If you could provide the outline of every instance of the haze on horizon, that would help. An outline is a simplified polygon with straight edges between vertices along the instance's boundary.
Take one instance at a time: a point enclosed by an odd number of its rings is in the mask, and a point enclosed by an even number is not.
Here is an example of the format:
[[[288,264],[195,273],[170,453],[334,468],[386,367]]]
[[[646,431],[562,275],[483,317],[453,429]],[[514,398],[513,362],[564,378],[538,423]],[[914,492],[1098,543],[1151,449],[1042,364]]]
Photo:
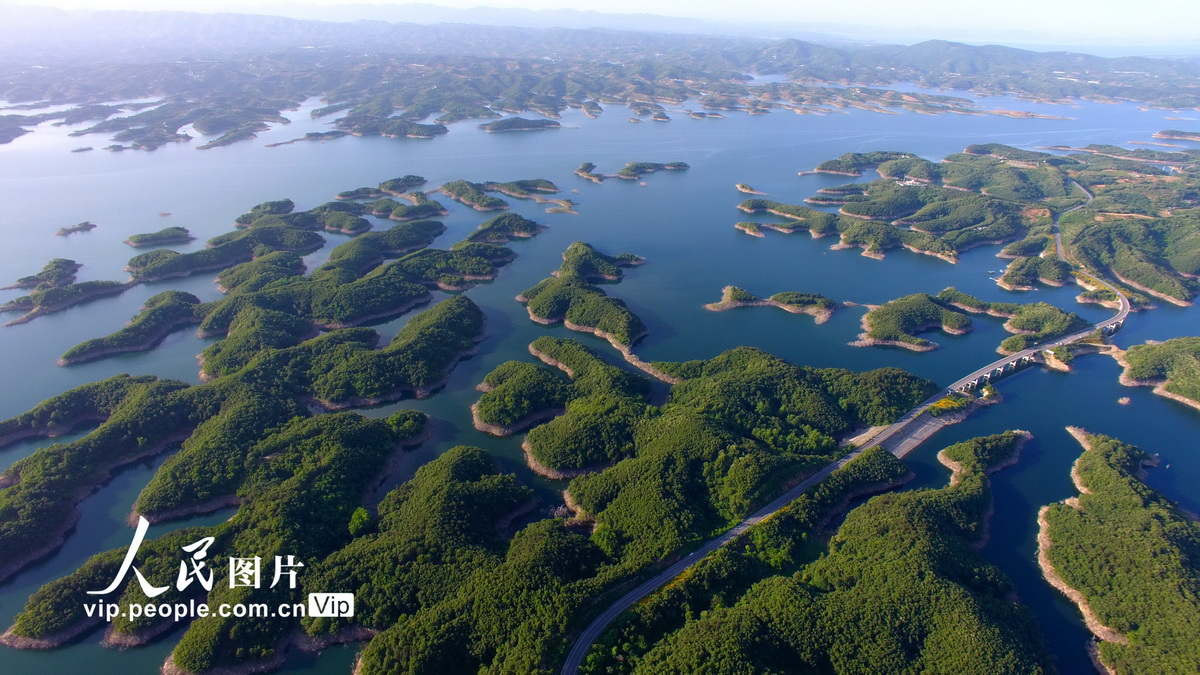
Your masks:
[[[652,15],[690,19],[686,32],[727,31],[781,38],[820,33],[852,39],[904,43],[933,39],[1051,48],[1094,47],[1093,51],[1157,54],[1200,54],[1200,41],[1194,27],[1200,24],[1200,4],[1190,0],[1143,0],[1135,4],[1120,0],[1012,0],[1002,3],[972,4],[968,10],[956,0],[858,0],[849,12],[845,3],[784,0],[742,0],[736,3],[684,2],[677,0],[609,0],[603,6],[604,14]],[[70,9],[161,10],[253,13],[329,20],[344,12],[346,19],[377,18],[384,13],[392,17],[412,3],[353,0],[251,0],[207,0],[182,6],[172,0],[18,0],[18,4]],[[423,8],[526,10],[569,10],[595,12],[594,7],[567,0],[440,0],[421,4]],[[530,17],[526,12],[490,13],[480,23],[495,23],[497,16]],[[453,20],[464,21],[461,11]]]

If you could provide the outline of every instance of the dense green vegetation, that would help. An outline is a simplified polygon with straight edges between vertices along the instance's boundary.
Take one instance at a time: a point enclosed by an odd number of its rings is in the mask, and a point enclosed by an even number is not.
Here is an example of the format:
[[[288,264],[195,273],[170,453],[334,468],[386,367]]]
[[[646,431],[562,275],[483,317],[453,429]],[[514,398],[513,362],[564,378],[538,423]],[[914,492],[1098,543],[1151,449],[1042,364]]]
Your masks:
[[[438,191],[456,201],[481,211],[496,210],[508,208],[508,204],[503,200],[486,194],[484,185],[462,180],[455,180],[441,186]]]
[[[1015,257],[1031,257],[1038,256],[1044,252],[1049,251],[1053,252],[1054,246],[1054,242],[1053,238],[1044,234],[1035,234],[1018,241],[1010,243],[1002,249],[1002,253],[1006,256]]]
[[[53,286],[37,288],[27,296],[22,296],[0,305],[0,312],[23,311],[29,313],[23,318],[59,311],[96,298],[118,294],[128,289],[131,285],[115,281],[86,281],[60,286]]]
[[[1073,312],[1066,312],[1045,302],[1023,304],[994,302],[985,302],[950,287],[940,292],[934,299],[939,302],[970,312],[991,314],[1008,318],[1004,328],[1017,334],[1005,339],[998,350],[1002,353],[1016,353],[1033,346],[1079,330],[1090,324]]]
[[[362,187],[352,190],[340,192],[336,195],[336,199],[343,200],[377,199],[385,196],[388,193],[379,188],[371,187]]]
[[[402,195],[419,186],[427,182],[425,178],[417,175],[408,174],[400,177],[383,181],[379,186],[379,189],[387,193],[397,195]]]
[[[424,193],[417,191],[401,195],[411,201],[411,205],[399,204],[389,199],[381,200],[371,205],[374,213],[386,216],[393,220],[402,221],[416,220],[431,217],[448,215],[448,210],[439,202],[428,199]],[[386,209],[381,202],[390,202],[391,209]],[[382,213],[385,209],[387,213]]]
[[[200,299],[188,293],[177,291],[165,291],[150,298],[128,325],[111,335],[82,342],[64,353],[59,362],[61,366],[89,361],[120,353],[152,349],[171,332],[181,327],[200,322],[195,312]]]
[[[600,255],[588,244],[577,242],[564,255],[564,262],[555,276],[546,279],[519,295],[518,300],[526,305],[531,318],[542,323],[568,322],[572,325],[602,333],[616,345],[630,347],[645,334],[646,330],[641,320],[626,307],[623,301],[609,296],[590,282],[589,278],[603,275],[596,272],[610,269],[618,259]]]
[[[971,329],[972,321],[960,312],[942,305],[926,294],[912,294],[889,302],[870,310],[864,319],[865,332],[863,338],[869,340],[880,340],[902,343],[923,349],[935,348],[936,344],[926,339],[917,337],[916,333],[938,327],[948,332],[963,332]]]
[[[485,392],[473,409],[476,419],[512,433],[521,429],[531,420],[563,407],[567,389],[563,380],[550,370],[521,362],[509,361],[502,364],[488,374],[478,387]]]
[[[65,286],[74,282],[78,271],[82,265],[73,260],[61,258],[54,258],[47,263],[39,273],[19,278],[15,283],[2,290],[21,288],[22,289],[28,288],[36,290],[43,290],[47,288]]]
[[[1000,280],[1001,283],[1014,288],[1030,289],[1040,282],[1056,286],[1060,286],[1071,281],[1071,265],[1053,257],[1044,257],[1030,256],[1018,258],[1009,264]]]
[[[275,251],[311,252],[325,243],[320,234],[295,228],[285,224],[256,226],[210,239],[208,248],[183,254],[166,249],[156,249],[131,258],[127,265],[127,269],[136,281],[149,281],[220,269]]]
[[[505,213],[491,219],[482,224],[468,237],[468,241],[487,243],[506,243],[516,238],[529,238],[539,233],[542,229],[540,225],[517,214],[511,213]]]
[[[1010,433],[963,442],[942,451],[963,468],[951,487],[879,496],[851,512],[822,557],[791,576],[777,575],[760,582],[729,608],[717,605],[659,642],[630,665],[617,665],[618,672],[674,673],[707,672],[808,672],[860,673],[951,668],[964,672],[1045,673],[1054,669],[1028,610],[1010,601],[1011,583],[970,546],[980,536],[990,497],[985,471],[1012,456],[1021,437]],[[592,672],[602,672],[603,656],[597,655]]]
[[[397,446],[418,436],[425,420],[421,414],[403,410],[387,419],[368,419],[349,413],[285,420],[273,436],[253,443],[245,455],[245,467],[230,489],[242,502],[235,516],[217,527],[184,529],[143,544],[137,563],[140,571],[155,582],[175,577],[179,546],[206,536],[215,537],[214,548],[233,556],[293,555],[307,565],[352,540],[346,524],[380,468]],[[248,629],[230,630],[237,620],[214,617],[195,620],[173,652],[176,664],[193,672],[271,657],[290,622],[278,620],[255,621]],[[88,621],[82,610],[85,589],[102,587],[115,573],[124,548],[96,555],[75,573],[45,586],[33,596],[14,624],[15,634],[32,637],[49,635]],[[289,590],[284,583],[274,589],[231,588],[225,581],[226,570],[217,568],[218,581],[207,598],[209,602],[303,602],[299,588]],[[162,621],[122,617],[112,625],[119,636],[162,627]],[[182,593],[173,588],[156,601],[178,602],[204,595],[195,583]],[[119,604],[147,601],[136,583],[119,592]]]
[[[786,291],[770,296],[770,300],[789,306],[808,308],[813,307],[826,310],[831,310],[835,308],[838,303],[820,294],[808,293],[792,291]]]
[[[617,619],[600,638],[582,667],[584,673],[625,673],[633,671],[639,664],[642,656],[667,635],[682,628],[706,612],[734,605],[752,584],[769,575],[793,572],[802,565],[816,559],[824,550],[819,531],[849,498],[862,491],[876,491],[903,480],[908,470],[900,460],[881,448],[871,448],[736,541],[714,552],[669,584],[635,605]]]
[[[913,158],[914,156],[909,153],[878,151],[866,153],[846,153],[836,159],[825,161],[817,166],[816,170],[821,172],[836,173],[860,176],[864,170],[876,168],[881,164],[885,162],[898,159]]]
[[[153,233],[136,234],[129,237],[125,242],[131,246],[139,247],[188,242],[194,239],[187,228],[181,227],[168,227]]]
[[[1126,374],[1134,379],[1164,381],[1166,390],[1194,401],[1200,402],[1200,338],[1192,337],[1170,339],[1161,343],[1136,345],[1129,348],[1124,357],[1129,364]]]
[[[1084,328],[1089,323],[1073,312],[1069,313],[1043,302],[1023,304],[983,301],[950,287],[933,296],[917,293],[894,300],[870,310],[864,319],[865,333],[860,337],[868,344],[873,340],[893,341],[911,345],[920,350],[936,349],[936,344],[916,336],[918,332],[940,326],[947,332],[956,333],[970,330],[972,322],[963,312],[984,313],[1007,318],[1005,329],[1018,334],[1006,338],[998,348],[1001,353],[1015,353],[1035,345]]]
[[[615,174],[620,178],[629,179],[636,179],[648,173],[652,173],[661,170],[686,170],[691,167],[686,163],[677,161],[668,163],[638,162],[632,162],[628,163]]]
[[[529,119],[518,117],[511,117],[498,120],[480,125],[480,128],[488,132],[528,131],[533,130],[553,129],[561,127],[560,123],[554,120],[546,119]]]
[[[635,429],[647,410],[645,401],[649,393],[649,383],[646,379],[605,363],[593,352],[577,341],[543,337],[530,344],[530,351],[547,364],[543,367],[516,361],[506,362],[490,373],[480,386],[485,392],[474,408],[477,419],[489,424],[514,430],[553,414],[554,418],[529,432],[525,447],[530,456],[543,467],[553,472],[572,471],[614,462],[632,454]],[[570,384],[564,382],[556,368],[570,375]]]
[[[123,374],[97,382],[86,384],[45,400],[29,411],[18,416],[0,422],[0,446],[8,444],[24,436],[58,436],[66,433],[79,424],[107,419],[133,390],[154,382],[156,378],[149,376],[133,377]]]
[[[1191,673],[1200,668],[1200,629],[1194,618],[1200,614],[1200,525],[1179,507],[1138,479],[1141,466],[1151,458],[1138,448],[1102,435],[1087,435],[1088,448],[1075,464],[1074,473],[1084,489],[1071,505],[1061,503],[1048,506],[1043,513],[1045,533],[1050,541],[1046,557],[1064,583],[1082,594],[1098,622],[1124,636],[1129,644],[1103,640],[1098,643],[1099,659],[1116,673]]]

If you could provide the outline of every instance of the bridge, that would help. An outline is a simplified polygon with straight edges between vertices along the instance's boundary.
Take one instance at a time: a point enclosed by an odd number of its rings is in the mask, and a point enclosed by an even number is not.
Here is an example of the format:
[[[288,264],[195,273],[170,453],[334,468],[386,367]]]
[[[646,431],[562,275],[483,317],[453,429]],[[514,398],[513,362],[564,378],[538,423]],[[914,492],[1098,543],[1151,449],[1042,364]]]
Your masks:
[[[863,445],[813,474],[723,534],[709,541],[621,597],[593,620],[575,641],[561,670],[561,675],[575,675],[592,645],[608,625],[631,606],[666,584],[713,551],[738,537],[760,522],[770,517],[866,450],[896,439],[889,451],[901,457],[919,443],[923,429],[912,423],[949,393],[970,391],[991,382],[1035,361],[1039,352],[1073,343],[1099,332],[1107,336],[1120,329],[1131,311],[1131,306],[1127,297],[1112,285],[1100,279],[1095,280],[1119,299],[1118,312],[1110,318],[1071,334],[1059,337],[992,362],[961,378],[914,408]],[[1053,221],[1057,257],[1065,261],[1056,215]],[[1076,210],[1091,202],[1093,196],[1081,185],[1075,183],[1088,197],[1087,201],[1063,213]],[[918,437],[906,444],[905,433]]]

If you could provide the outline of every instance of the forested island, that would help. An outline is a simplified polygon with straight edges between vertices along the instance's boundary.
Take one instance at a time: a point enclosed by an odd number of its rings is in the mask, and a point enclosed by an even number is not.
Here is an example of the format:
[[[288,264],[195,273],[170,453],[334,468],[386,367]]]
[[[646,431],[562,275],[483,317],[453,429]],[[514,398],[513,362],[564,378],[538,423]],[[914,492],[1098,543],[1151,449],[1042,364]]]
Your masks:
[[[894,346],[916,351],[930,351],[937,348],[937,344],[915,334],[939,327],[948,334],[961,335],[971,330],[972,322],[967,313],[987,314],[1007,318],[1003,328],[1015,335],[1005,339],[997,350],[1003,354],[1017,353],[1029,347],[1078,330],[1088,325],[1081,317],[1045,303],[1028,304],[985,302],[950,287],[933,296],[918,293],[903,297],[878,306],[870,306],[862,321],[864,331],[852,346]]]
[[[633,345],[647,333],[641,320],[626,307],[623,301],[610,296],[591,282],[601,280],[616,281],[622,278],[621,268],[639,264],[641,259],[630,254],[613,257],[601,253],[588,244],[576,241],[563,255],[564,261],[554,275],[520,294],[516,299],[525,305],[531,320],[544,324],[563,322],[568,329],[593,333],[607,340],[616,348],[629,356]]]
[[[73,260],[61,258],[56,258],[51,260],[36,274],[19,278],[11,285],[1,288],[0,290],[21,289],[32,289],[39,290],[49,288],[66,286],[74,282],[76,278],[76,274],[82,265]]]
[[[1172,140],[1182,140],[1187,141],[1200,142],[1200,132],[1194,132],[1175,130],[1163,130],[1153,134],[1153,138]]]
[[[1192,337],[1172,338],[1164,342],[1135,345],[1123,352],[1116,351],[1112,352],[1124,369],[1119,381],[1128,386],[1149,386],[1154,388],[1154,393],[1170,398],[1200,410],[1200,338]]]
[[[1110,672],[1184,673],[1200,668],[1200,630],[1191,619],[1200,613],[1200,600],[1189,590],[1200,586],[1200,572],[1194,563],[1200,554],[1200,524],[1184,510],[1142,482],[1142,466],[1155,465],[1157,460],[1138,448],[1115,439],[1076,428],[1068,428],[1085,450],[1072,468],[1071,476],[1079,494],[1061,503],[1046,506],[1039,512],[1038,561],[1048,582],[1065,594],[1082,612],[1088,628],[1099,640],[1089,646],[1098,667]]]
[[[828,322],[838,304],[823,295],[790,291],[778,293],[765,299],[754,295],[737,286],[727,286],[722,289],[721,301],[704,305],[705,309],[717,312],[742,307],[771,306],[793,313],[802,313],[812,315],[816,324]]]
[[[524,131],[531,131],[561,128],[561,124],[555,120],[545,119],[528,119],[520,117],[511,117],[483,124],[478,127],[489,133]]]
[[[133,247],[144,247],[188,242],[194,239],[187,228],[181,227],[168,227],[153,233],[136,234],[129,237],[125,243]]]
[[[60,228],[55,234],[57,236],[68,236],[75,233],[86,232],[96,228],[97,224],[85,221],[73,226]]]

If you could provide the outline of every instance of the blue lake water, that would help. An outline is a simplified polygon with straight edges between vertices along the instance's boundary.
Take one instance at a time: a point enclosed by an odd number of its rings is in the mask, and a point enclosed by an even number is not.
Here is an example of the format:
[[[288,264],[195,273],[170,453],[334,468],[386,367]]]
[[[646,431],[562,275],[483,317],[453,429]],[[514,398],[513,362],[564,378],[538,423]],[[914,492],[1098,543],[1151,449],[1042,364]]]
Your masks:
[[[1097,320],[1111,311],[1074,302],[1077,287],[1016,293],[997,288],[991,277],[1005,265],[992,246],[971,250],[955,265],[899,249],[880,261],[828,248],[835,240],[769,232],[761,240],[733,230],[733,223],[751,218],[734,208],[745,198],[733,185],[743,181],[780,201],[795,202],[847,178],[796,174],[850,151],[903,150],[935,160],[973,143],[998,142],[1027,147],[1149,141],[1153,132],[1174,126],[1170,111],[1146,111],[1132,105],[1051,106],[991,97],[980,105],[1066,116],[1068,120],[850,111],[802,117],[785,111],[754,117],[730,112],[725,120],[694,120],[672,109],[673,122],[630,124],[627,110],[612,108],[593,121],[568,111],[559,131],[488,135],[463,122],[436,140],[349,138],[268,148],[262,146],[328,128],[328,120],[310,120],[312,101],[254,141],[198,152],[199,141],[147,151],[69,153],[74,147],[109,145],[105,136],[67,137],[75,127],[43,127],[0,149],[0,191],[6,207],[0,226],[0,284],[36,272],[50,257],[72,258],[84,264],[79,279],[124,279],[123,266],[136,251],[121,243],[129,235],[175,225],[188,227],[198,240],[175,250],[196,250],[210,237],[230,231],[234,217],[266,199],[292,198],[301,210],[327,201],[337,193],[412,172],[429,178],[427,189],[460,177],[475,181],[548,178],[578,203],[580,215],[546,214],[539,205],[509,198],[514,211],[549,226],[540,236],[511,245],[520,255],[496,280],[467,292],[488,314],[488,334],[479,355],[460,364],[438,395],[363,412],[378,416],[398,408],[422,409],[434,418],[435,439],[402,458],[379,492],[400,484],[420,465],[457,443],[483,446],[543,495],[548,508],[563,485],[535,478],[523,465],[518,439],[494,439],[473,430],[468,407],[479,397],[474,387],[490,369],[511,358],[528,359],[526,345],[540,335],[576,336],[620,364],[619,356],[601,340],[530,322],[514,296],[548,275],[569,243],[582,239],[609,253],[632,252],[649,260],[606,291],[627,301],[652,330],[636,351],[649,361],[706,358],[740,344],[754,345],[799,364],[866,369],[893,364],[945,384],[991,359],[1005,334],[998,319],[976,318],[974,332],[961,337],[930,335],[942,348],[930,353],[851,347],[864,308],[840,309],[827,324],[768,308],[713,313],[702,309],[732,283],[761,296],[789,290],[821,293],[838,300],[871,303],[952,286],[988,300],[1044,300]],[[1033,560],[1036,510],[1073,494],[1067,470],[1081,450],[1062,428],[1073,424],[1118,437],[1163,455],[1163,468],[1150,471],[1150,483],[1197,512],[1200,498],[1185,487],[1200,478],[1200,460],[1191,447],[1200,413],[1144,391],[1119,386],[1116,363],[1104,356],[1087,356],[1069,375],[1030,369],[999,384],[1006,401],[942,432],[908,458],[922,486],[943,485],[948,474],[933,457],[941,446],[973,436],[1019,427],[1035,433],[1019,464],[993,476],[996,510],[985,555],[1013,578],[1021,599],[1033,609],[1063,672],[1089,670],[1083,647],[1088,636],[1073,607],[1042,581]],[[209,342],[184,331],[173,335],[155,350],[62,369],[54,361],[73,344],[119,329],[148,297],[168,288],[186,290],[206,300],[218,298],[210,273],[153,284],[0,331],[0,418],[10,417],[63,390],[123,372],[197,381],[195,355]],[[0,624],[8,625],[32,591],[75,569],[92,554],[128,543],[131,533],[123,518],[163,457],[125,469],[81,505],[82,521],[62,549],[0,586]],[[96,633],[64,649],[41,653],[0,649],[0,671],[36,673],[95,671],[155,672],[178,638],[177,631],[144,648],[121,652],[99,648]],[[1200,333],[1196,310],[1167,307],[1133,316],[1115,340],[1121,346]],[[642,182],[613,180],[597,185],[571,174],[585,160],[612,174],[628,161],[689,162],[690,171],[649,174]],[[319,657],[292,655],[288,670],[348,673],[357,646],[332,648]],[[437,247],[460,241],[488,216],[442,199],[452,211]],[[22,443],[0,451],[2,467],[51,441]],[[85,219],[100,227],[64,238],[51,233]],[[388,338],[405,323],[404,317],[376,327]],[[221,521],[228,511],[188,521],[188,525]],[[326,234],[330,248],[347,238]],[[0,291],[1,302],[22,292]],[[307,258],[315,266],[328,249]]]

